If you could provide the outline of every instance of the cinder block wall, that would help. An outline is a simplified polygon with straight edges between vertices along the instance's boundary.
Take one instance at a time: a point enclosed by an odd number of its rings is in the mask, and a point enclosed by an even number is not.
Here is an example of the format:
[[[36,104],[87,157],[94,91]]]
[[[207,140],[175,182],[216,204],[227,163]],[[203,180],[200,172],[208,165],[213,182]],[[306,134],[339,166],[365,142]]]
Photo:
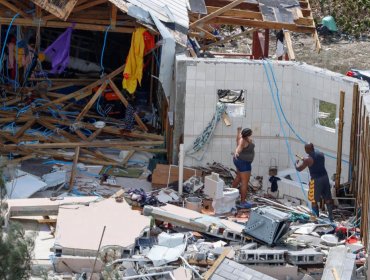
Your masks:
[[[246,112],[244,117],[231,117],[232,125],[228,127],[221,121],[217,127],[203,159],[199,161],[189,156],[185,156],[185,165],[190,166],[204,165],[213,161],[220,162],[228,166],[233,166],[231,153],[235,150],[236,129],[239,126],[252,128],[256,147],[256,156],[251,168],[254,176],[260,175],[267,177],[269,166],[276,164],[280,170],[292,167],[288,154],[283,132],[279,124],[263,62],[259,61],[235,59],[196,59],[177,56],[177,68],[179,72],[186,73],[186,85],[182,91],[175,94],[185,94],[185,104],[179,104],[176,110],[185,110],[183,126],[184,145],[186,150],[202,131],[213,117],[218,99],[217,89],[246,89]],[[278,87],[284,112],[291,125],[304,140],[314,143],[316,147],[326,153],[336,157],[337,143],[338,136],[337,132],[328,131],[315,125],[314,118],[314,100],[317,99],[337,104],[337,118],[339,114],[340,90],[345,91],[344,135],[343,140],[343,159],[347,161],[349,157],[353,87],[357,80],[326,70],[304,64],[291,62],[270,62],[272,67]],[[303,145],[283,121],[285,130],[293,153],[304,155]],[[336,165],[336,160],[326,156],[326,166],[330,176],[335,173]],[[347,180],[348,174],[348,164],[342,163],[342,175],[343,181]],[[275,93],[275,85],[270,74],[271,85]],[[267,71],[270,73],[269,65],[265,64]]]

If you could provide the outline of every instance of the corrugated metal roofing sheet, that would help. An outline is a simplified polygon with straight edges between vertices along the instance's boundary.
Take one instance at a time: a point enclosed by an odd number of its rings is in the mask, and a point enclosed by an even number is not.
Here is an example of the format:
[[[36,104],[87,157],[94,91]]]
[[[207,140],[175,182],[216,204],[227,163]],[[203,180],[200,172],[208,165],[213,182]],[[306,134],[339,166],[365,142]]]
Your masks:
[[[127,9],[123,8],[125,6],[129,7],[131,5],[142,8],[144,10],[153,14],[160,20],[163,22],[176,23],[186,28],[190,27],[189,26],[188,7],[188,0],[108,0],[119,8],[125,10],[127,13]],[[126,4],[121,4],[118,2],[122,2]]]

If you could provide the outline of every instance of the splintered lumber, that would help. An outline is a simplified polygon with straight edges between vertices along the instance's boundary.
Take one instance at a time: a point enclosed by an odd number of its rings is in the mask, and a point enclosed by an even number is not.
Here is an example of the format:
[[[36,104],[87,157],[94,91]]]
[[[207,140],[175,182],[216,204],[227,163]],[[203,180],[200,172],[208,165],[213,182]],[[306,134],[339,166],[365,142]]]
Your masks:
[[[101,141],[88,142],[74,142],[54,143],[32,144],[24,144],[20,147],[31,148],[43,148],[47,149],[54,148],[74,148],[78,146],[83,147],[125,147],[150,146],[158,146],[163,145],[164,141],[112,141],[114,140],[108,141]],[[9,144],[8,147],[17,147],[17,145],[13,144]]]
[[[196,21],[191,24],[190,23],[190,28],[193,28],[200,24],[208,21],[226,12],[244,2],[244,0],[236,0],[232,2],[231,2],[227,5],[223,7],[218,9],[211,13]]]
[[[36,121],[37,120],[33,119],[30,120],[22,126],[20,130],[13,136],[18,139],[21,135],[22,136],[25,131],[30,128],[34,125]]]
[[[231,248],[229,247],[227,248],[225,248],[221,255],[218,258],[214,263],[210,269],[208,270],[204,276],[204,279],[208,280],[217,269],[227,256],[231,250]]]
[[[84,116],[90,109],[105,89],[107,85],[108,84],[104,82],[99,88],[94,95],[86,105],[84,108],[77,117],[76,120],[77,121],[81,120]]]
[[[126,108],[129,104],[127,100],[122,94],[114,83],[111,79],[108,79],[109,83],[109,84],[115,93],[119,98],[123,104],[124,104]],[[146,132],[148,131],[147,127],[145,125],[142,121],[140,117],[136,114],[138,113],[134,113],[134,116],[136,121],[141,128]]]
[[[78,145],[75,149],[75,151],[73,163],[71,171],[71,173],[69,185],[69,190],[72,190],[74,183],[75,178],[77,170],[77,165],[80,151],[80,147]]]
[[[169,184],[174,183],[178,181],[179,173],[179,167],[174,165],[169,165],[157,164],[156,167],[153,172],[152,177],[152,185],[155,187],[163,187],[168,185],[166,184]],[[184,182],[193,176],[201,176],[202,172],[196,169],[184,168],[184,174],[183,176]]]
[[[88,137],[87,141],[91,141],[95,139],[103,130],[104,129],[100,128],[98,129]]]

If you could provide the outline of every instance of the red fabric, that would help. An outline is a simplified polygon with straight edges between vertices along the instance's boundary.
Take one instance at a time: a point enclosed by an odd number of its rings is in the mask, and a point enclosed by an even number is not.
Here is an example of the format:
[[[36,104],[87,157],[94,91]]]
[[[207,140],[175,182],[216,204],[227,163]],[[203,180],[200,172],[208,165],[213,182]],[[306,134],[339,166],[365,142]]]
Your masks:
[[[155,47],[155,40],[154,36],[150,33],[151,32],[145,31],[143,34],[145,46],[144,53],[148,53],[147,52]]]

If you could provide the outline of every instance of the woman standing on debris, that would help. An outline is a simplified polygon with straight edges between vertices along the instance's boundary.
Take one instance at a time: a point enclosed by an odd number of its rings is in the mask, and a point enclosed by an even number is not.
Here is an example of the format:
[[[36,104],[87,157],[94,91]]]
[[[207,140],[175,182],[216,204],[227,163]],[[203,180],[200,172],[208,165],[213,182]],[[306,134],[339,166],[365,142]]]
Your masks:
[[[237,139],[236,137],[237,146],[234,155],[233,161],[237,169],[237,175],[232,184],[232,187],[237,188],[241,181],[240,193],[241,197],[239,208],[251,208],[251,204],[246,201],[248,186],[251,174],[251,165],[255,155],[254,151],[255,145],[251,138],[252,132],[253,131],[249,128],[242,129],[240,126],[237,131]]]

